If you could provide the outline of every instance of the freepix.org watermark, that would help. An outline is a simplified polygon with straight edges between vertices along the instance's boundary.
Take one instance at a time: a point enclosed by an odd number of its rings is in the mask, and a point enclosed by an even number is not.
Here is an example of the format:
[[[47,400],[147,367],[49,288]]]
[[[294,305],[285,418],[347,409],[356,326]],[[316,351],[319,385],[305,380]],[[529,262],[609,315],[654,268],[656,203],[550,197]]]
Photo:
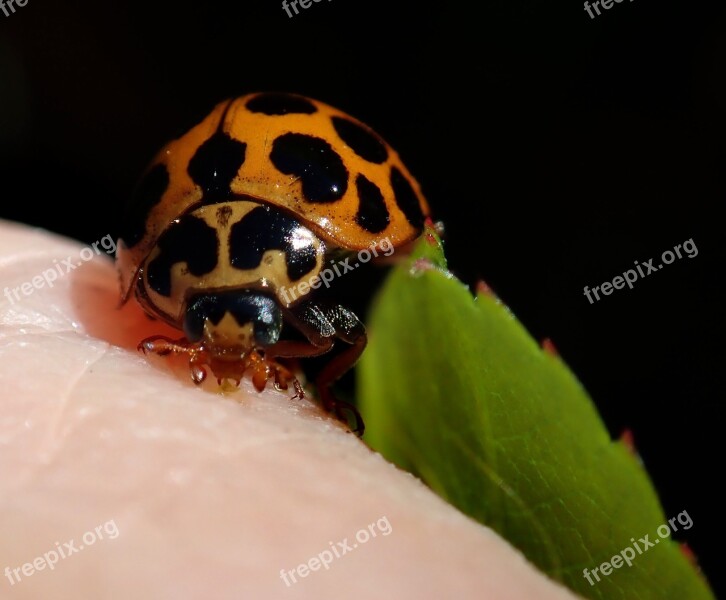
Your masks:
[[[656,531],[658,538],[650,539],[650,534],[647,534],[637,541],[633,538],[631,538],[632,545],[627,547],[607,561],[596,567],[590,570],[586,568],[583,571],[583,577],[593,586],[601,580],[598,572],[604,576],[609,576],[613,571],[613,569],[619,569],[625,564],[630,567],[636,557],[643,554],[659,543],[661,539],[669,538],[672,532],[678,531],[678,527],[676,521],[682,526],[683,530],[691,529],[693,522],[685,509],[675,517],[668,519],[668,522],[659,526]],[[594,577],[596,581],[591,578]]]
[[[676,258],[680,259],[686,256],[690,259],[698,255],[698,250],[692,238],[680,244],[676,245],[672,250],[667,250],[662,253],[661,258],[662,262],[654,266],[653,259],[640,263],[636,260],[634,263],[637,269],[630,269],[624,272],[621,276],[617,276],[610,282],[606,282],[590,290],[588,286],[584,286],[584,294],[591,304],[600,299],[598,291],[605,295],[609,295],[615,290],[623,289],[626,285],[631,289],[639,277],[643,278],[662,269],[664,265],[668,265],[674,262]],[[591,293],[595,296],[595,300],[592,300]],[[645,273],[642,268],[646,269]]]
[[[307,577],[310,573],[324,568],[329,571],[331,564],[336,558],[340,558],[376,537],[378,532],[387,537],[393,531],[389,519],[385,516],[380,518],[374,523],[369,524],[366,528],[360,529],[355,535],[355,541],[349,542],[347,537],[335,543],[329,541],[329,547],[312,557],[306,562],[299,564],[296,568],[288,570],[280,569],[280,577],[288,587],[297,582],[296,576],[303,578]]]
[[[295,15],[299,14],[297,6],[299,4],[301,8],[307,9],[311,6],[313,2],[316,3],[320,2],[322,0],[292,0],[288,4],[288,0],[282,0],[282,8],[287,14],[289,18],[293,18],[293,13],[289,10],[292,8]]]
[[[3,293],[11,304],[21,300],[21,296],[26,297],[30,295],[37,289],[41,289],[46,286],[52,288],[56,280],[70,272],[101,253],[99,246],[108,254],[113,255],[116,250],[116,243],[110,235],[106,235],[98,241],[81,249],[79,256],[81,261],[74,261],[72,256],[60,261],[53,259],[54,267],[45,270],[19,286],[14,288],[5,287]]]
[[[601,13],[599,7],[600,5],[604,10],[608,10],[614,6],[614,2],[618,4],[625,0],[596,0],[591,6],[589,1],[584,1],[584,6],[591,19],[595,19],[596,15],[592,13],[593,8],[597,15],[599,17]],[[628,1],[633,2],[633,0]]]
[[[15,6],[19,7],[23,7],[27,5],[28,0],[0,0],[0,10],[4,13],[5,17],[9,17],[10,15],[15,13]]]
[[[83,543],[76,545],[75,539],[63,543],[55,542],[55,549],[50,550],[28,562],[14,568],[6,566],[4,572],[11,585],[21,582],[23,577],[30,577],[37,571],[42,571],[46,569],[54,570],[59,560],[68,558],[101,540],[108,539],[115,539],[120,534],[114,520],[110,520],[84,533],[81,539]]]
[[[357,254],[357,262],[350,263],[352,256],[339,261],[330,260],[331,266],[323,270],[309,281],[303,281],[291,288],[281,287],[280,292],[285,302],[289,304],[298,298],[308,293],[311,289],[317,289],[324,285],[328,289],[331,283],[334,279],[352,271],[362,264],[364,264],[375,258],[379,257],[379,251],[381,251],[383,256],[388,257],[394,253],[395,249],[389,238],[387,237],[371,245],[369,249],[360,250]]]

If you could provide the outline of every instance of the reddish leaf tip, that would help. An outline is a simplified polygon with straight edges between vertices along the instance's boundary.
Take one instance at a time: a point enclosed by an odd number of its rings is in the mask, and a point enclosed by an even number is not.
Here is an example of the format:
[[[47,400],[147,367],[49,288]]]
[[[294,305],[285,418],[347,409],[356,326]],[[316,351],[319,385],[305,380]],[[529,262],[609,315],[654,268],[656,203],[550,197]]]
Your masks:
[[[698,567],[698,563],[697,558],[694,552],[686,542],[681,542],[679,546],[681,552],[693,567]]]
[[[695,553],[686,542],[679,543],[679,548],[682,554],[688,562],[704,582],[708,583],[706,578],[702,571]]]
[[[485,295],[497,299],[496,295],[486,282],[483,280],[478,280],[475,287],[477,295]]]
[[[619,439],[632,455],[637,456],[637,451],[635,445],[634,436],[632,430],[626,428],[622,433]]]
[[[559,357],[560,355],[557,349],[554,344],[550,338],[545,338],[542,342],[542,347],[545,353],[555,357]]]

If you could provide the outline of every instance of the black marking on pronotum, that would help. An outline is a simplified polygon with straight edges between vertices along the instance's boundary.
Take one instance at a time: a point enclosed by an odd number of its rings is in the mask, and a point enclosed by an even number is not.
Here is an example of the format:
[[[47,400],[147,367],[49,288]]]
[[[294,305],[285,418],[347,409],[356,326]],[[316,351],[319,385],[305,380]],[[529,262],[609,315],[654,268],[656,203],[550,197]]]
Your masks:
[[[251,211],[231,227],[229,238],[230,264],[237,269],[250,270],[258,267],[265,252],[269,250],[279,250],[285,253],[288,277],[292,281],[297,281],[316,267],[316,251],[313,234],[296,221],[267,206],[259,206]]]
[[[388,157],[388,153],[384,144],[376,134],[370,130],[346,118],[333,115],[332,120],[335,129],[340,137],[357,155],[370,162],[380,164],[386,161]]]
[[[356,222],[364,229],[372,233],[380,233],[387,227],[390,221],[390,216],[385,203],[383,195],[379,188],[362,174],[359,174],[356,179],[356,183],[359,199],[359,207],[356,216]]]
[[[390,179],[394,194],[396,203],[412,226],[418,229],[422,228],[424,223],[425,218],[421,208],[420,202],[408,179],[394,166],[391,170],[391,175]]]
[[[325,203],[339,201],[346,192],[348,183],[348,172],[341,158],[333,149],[328,142],[320,138],[308,135],[295,133],[288,133],[280,136],[273,142],[270,158],[275,167],[284,174],[293,175],[302,180],[302,191],[307,201],[315,203]]]
[[[186,215],[169,226],[160,237],[157,243],[160,253],[148,264],[146,276],[150,287],[159,294],[168,298],[171,294],[171,272],[172,266],[178,263],[185,263],[189,272],[197,277],[210,273],[217,265],[219,243],[215,229],[209,226],[203,219],[190,215]]]
[[[261,113],[268,115],[282,115],[295,113],[312,114],[317,111],[316,106],[303,97],[284,93],[263,93],[255,96],[247,101],[246,108],[252,112]]]
[[[215,133],[203,143],[199,147],[189,162],[187,171],[192,180],[203,190],[203,196],[202,203],[209,204],[226,200],[231,194],[230,186],[232,181],[236,176],[245,159],[247,144],[231,137],[223,131],[224,124],[227,113],[232,103],[230,102],[225,109]]]
[[[127,247],[131,248],[141,241],[146,232],[146,224],[151,211],[161,200],[169,184],[169,174],[167,168],[164,164],[156,164],[141,179],[128,206],[123,225],[121,237]]]
[[[217,208],[216,213],[216,218],[217,222],[220,227],[224,228],[226,227],[233,212],[232,206],[227,205],[222,205]]]

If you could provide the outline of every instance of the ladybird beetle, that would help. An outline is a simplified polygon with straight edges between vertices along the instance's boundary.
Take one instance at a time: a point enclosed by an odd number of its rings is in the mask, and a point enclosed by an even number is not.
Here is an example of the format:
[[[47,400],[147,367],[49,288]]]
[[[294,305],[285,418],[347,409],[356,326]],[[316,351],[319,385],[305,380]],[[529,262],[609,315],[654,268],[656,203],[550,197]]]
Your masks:
[[[323,407],[345,421],[344,410],[353,411],[356,431],[362,434],[363,424],[356,409],[334,397],[330,386],[352,367],[366,346],[366,330],[354,312],[334,300],[334,287],[323,289],[318,278],[329,259],[373,248],[384,238],[393,249],[403,249],[420,236],[430,211],[419,186],[395,152],[381,137],[360,121],[320,101],[294,94],[256,93],[220,102],[204,120],[163,148],[152,161],[129,204],[118,244],[116,260],[121,282],[122,304],[133,294],[146,313],[184,332],[179,341],[156,335],[140,342],[139,350],[158,354],[183,353],[188,355],[192,381],[202,383],[209,367],[218,380],[240,381],[244,373],[250,371],[254,385],[260,392],[271,378],[283,390],[292,382],[299,397],[303,389],[283,360],[323,355],[338,341],[348,344],[318,374],[315,381]],[[290,295],[284,292],[295,286],[306,293]]]

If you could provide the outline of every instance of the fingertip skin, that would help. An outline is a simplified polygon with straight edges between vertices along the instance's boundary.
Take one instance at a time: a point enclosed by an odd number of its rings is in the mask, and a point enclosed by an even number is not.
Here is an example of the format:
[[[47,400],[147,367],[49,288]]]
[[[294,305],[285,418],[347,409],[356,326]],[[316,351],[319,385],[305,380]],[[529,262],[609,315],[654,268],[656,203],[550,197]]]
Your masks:
[[[456,511],[411,476],[393,467],[309,400],[292,400],[290,394],[268,389],[258,394],[246,380],[236,392],[222,393],[211,381],[198,388],[190,382],[186,365],[143,356],[134,349],[140,338],[163,331],[162,323],[150,321],[133,302],[118,310],[118,284],[111,259],[100,254],[38,289],[31,279],[67,259],[77,261],[83,245],[45,232],[0,221],[0,387],[3,404],[0,429],[0,598],[285,598],[397,598],[572,599],[573,595],[539,573],[499,536]],[[53,554],[70,542],[76,551],[49,566]],[[19,288],[22,298],[9,300],[3,291]],[[30,282],[33,292],[23,295],[22,284]]]

